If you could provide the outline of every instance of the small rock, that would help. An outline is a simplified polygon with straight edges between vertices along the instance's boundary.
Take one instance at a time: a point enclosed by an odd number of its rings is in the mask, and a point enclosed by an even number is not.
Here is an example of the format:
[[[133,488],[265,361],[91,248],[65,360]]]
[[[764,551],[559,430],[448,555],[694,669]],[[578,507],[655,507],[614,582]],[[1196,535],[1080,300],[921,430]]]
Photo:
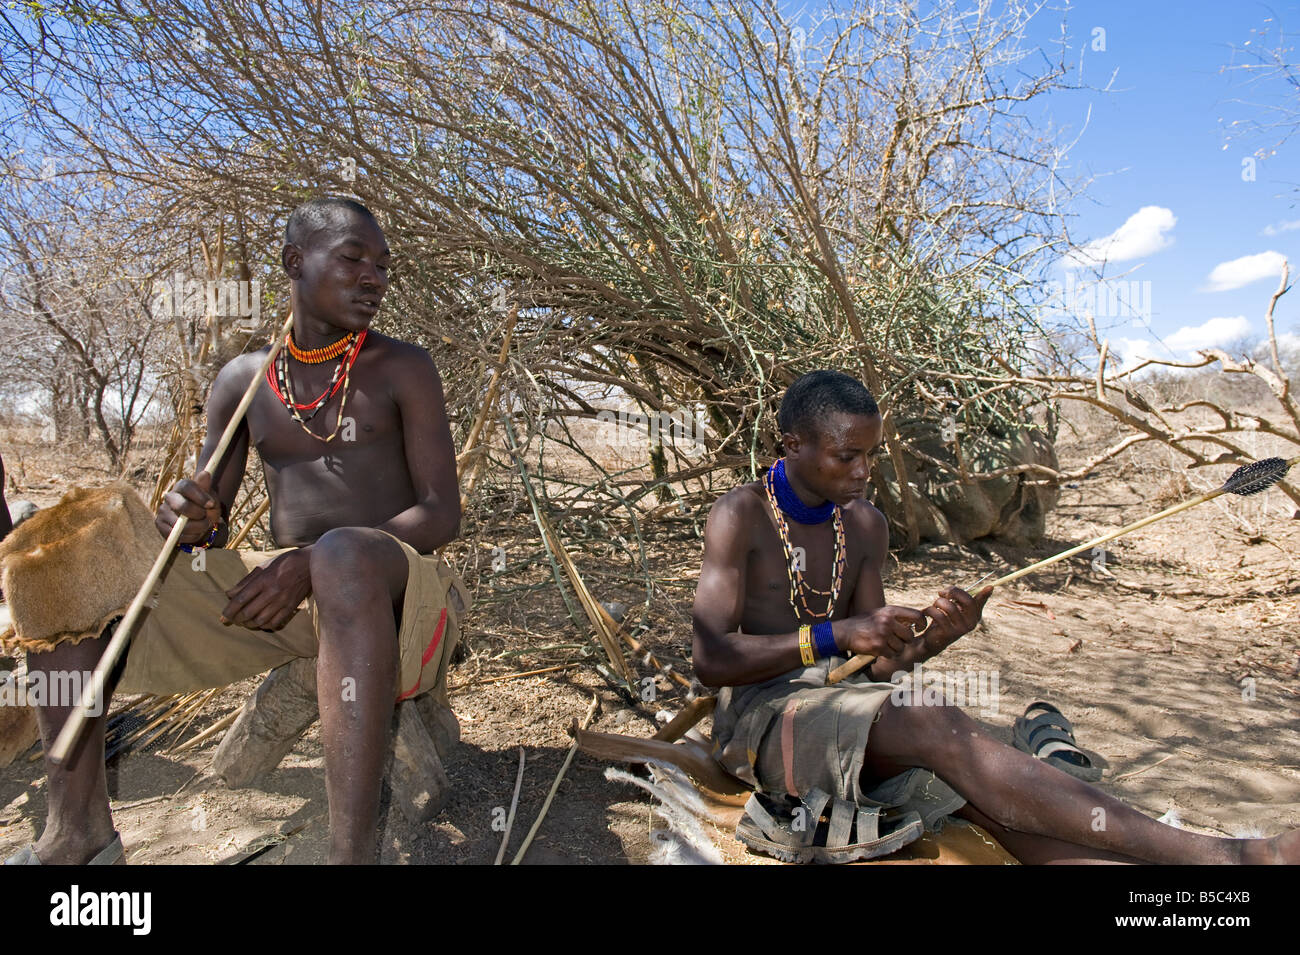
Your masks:
[[[16,527],[26,520],[33,516],[39,509],[33,502],[24,500],[16,501],[9,505],[9,512],[14,527]]]
[[[615,622],[621,624],[626,616],[629,609],[628,605],[618,602],[608,602],[602,601],[600,604]]]

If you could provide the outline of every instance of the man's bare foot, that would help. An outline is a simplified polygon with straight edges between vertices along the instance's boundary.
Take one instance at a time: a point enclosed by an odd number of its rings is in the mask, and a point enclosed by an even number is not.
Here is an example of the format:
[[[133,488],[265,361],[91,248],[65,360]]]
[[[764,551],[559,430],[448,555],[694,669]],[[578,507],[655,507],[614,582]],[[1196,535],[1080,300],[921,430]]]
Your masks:
[[[87,863],[108,846],[117,835],[110,822],[106,828],[100,827],[89,830],[66,832],[55,831],[48,828],[34,847],[37,856],[43,865],[83,865]]]
[[[1295,830],[1278,836],[1266,839],[1243,840],[1242,859],[1243,864],[1281,864],[1300,865],[1300,830]]]

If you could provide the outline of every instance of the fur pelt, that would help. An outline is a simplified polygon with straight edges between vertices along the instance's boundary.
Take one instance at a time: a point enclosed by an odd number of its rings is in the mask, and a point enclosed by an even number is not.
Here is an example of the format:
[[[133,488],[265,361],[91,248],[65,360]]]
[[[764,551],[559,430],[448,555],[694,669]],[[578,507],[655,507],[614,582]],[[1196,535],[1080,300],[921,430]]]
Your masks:
[[[0,545],[0,579],[12,618],[11,628],[0,634],[0,642],[25,650],[44,651],[66,641],[75,642],[98,635],[112,619],[125,613],[162,546],[152,515],[133,489],[123,483],[96,489],[72,488],[55,506],[41,510],[14,530]]]

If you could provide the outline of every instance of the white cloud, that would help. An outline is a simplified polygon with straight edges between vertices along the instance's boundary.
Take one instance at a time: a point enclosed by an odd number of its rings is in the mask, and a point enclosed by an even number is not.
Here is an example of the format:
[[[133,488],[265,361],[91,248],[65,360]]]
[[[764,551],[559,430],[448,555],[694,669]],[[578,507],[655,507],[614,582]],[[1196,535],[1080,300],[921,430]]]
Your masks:
[[[1118,338],[1110,342],[1110,350],[1119,366],[1119,371],[1127,371],[1145,358],[1152,357],[1153,346],[1150,341],[1143,339]]]
[[[1250,335],[1251,323],[1245,316],[1212,318],[1197,326],[1184,326],[1158,341],[1142,338],[1114,338],[1109,341],[1110,365],[1116,371],[1126,371],[1148,359],[1168,361],[1195,361],[1199,350],[1231,344]],[[1279,345],[1283,347],[1283,339],[1300,336],[1279,336]]]
[[[1277,336],[1279,355],[1285,365],[1293,365],[1300,366],[1300,334],[1294,333],[1285,333]]]
[[[1300,230],[1300,219],[1294,220],[1285,220],[1275,224],[1269,224],[1262,230],[1262,234],[1266,236],[1275,236],[1289,231]]]
[[[1208,291],[1224,291],[1239,288],[1265,278],[1279,277],[1285,257],[1277,252],[1271,250],[1257,254],[1245,256],[1216,265],[1208,277]]]
[[[1197,326],[1185,326],[1164,337],[1164,343],[1176,353],[1189,353],[1208,348],[1220,346],[1232,343],[1248,336],[1251,330],[1251,323],[1244,315],[1231,317],[1214,317]]]
[[[1168,234],[1178,221],[1170,209],[1157,206],[1145,206],[1132,215],[1116,230],[1109,235],[1092,241],[1067,256],[1067,263],[1075,267],[1092,267],[1139,258],[1149,255],[1169,246],[1174,241]]]

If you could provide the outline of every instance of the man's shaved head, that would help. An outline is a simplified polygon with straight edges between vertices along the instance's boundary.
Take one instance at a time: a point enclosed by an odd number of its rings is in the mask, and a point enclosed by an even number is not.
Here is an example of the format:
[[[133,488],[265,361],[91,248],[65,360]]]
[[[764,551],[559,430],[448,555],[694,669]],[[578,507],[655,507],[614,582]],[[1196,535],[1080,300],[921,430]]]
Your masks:
[[[778,423],[782,432],[819,440],[821,436],[820,424],[830,415],[837,412],[868,417],[880,415],[878,405],[868,389],[849,375],[833,370],[817,370],[802,376],[789,387],[783,397],[778,414]]]
[[[351,199],[334,196],[327,196],[311,200],[300,205],[291,214],[286,225],[284,239],[286,243],[302,247],[309,243],[314,235],[320,230],[345,224],[353,215],[363,216],[378,225],[376,218],[363,204]]]

